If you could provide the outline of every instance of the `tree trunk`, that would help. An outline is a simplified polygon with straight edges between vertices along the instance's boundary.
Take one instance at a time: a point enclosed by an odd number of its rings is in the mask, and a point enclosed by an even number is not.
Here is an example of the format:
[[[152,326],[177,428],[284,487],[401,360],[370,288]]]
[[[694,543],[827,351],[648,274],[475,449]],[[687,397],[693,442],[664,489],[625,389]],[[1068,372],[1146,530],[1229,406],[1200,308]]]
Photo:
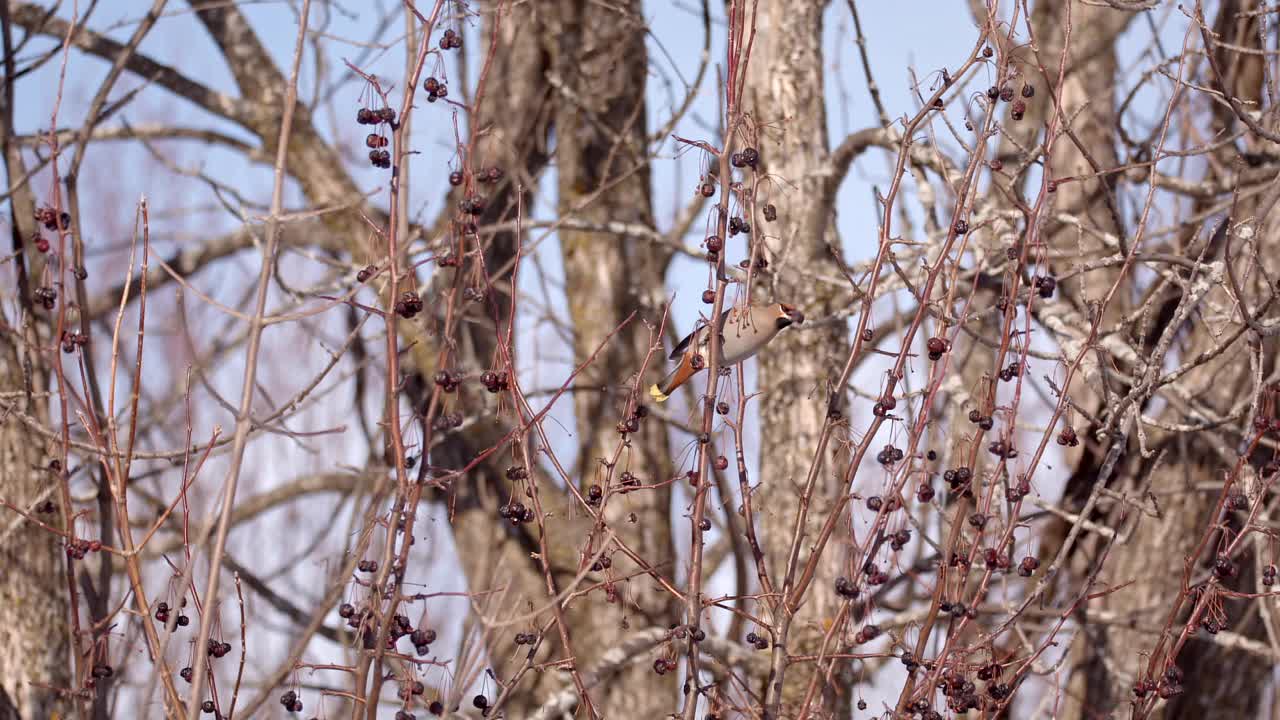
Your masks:
[[[0,314],[0,498],[57,529],[67,527],[67,508],[61,506],[60,471],[49,467],[49,459],[62,454],[46,454],[46,442],[34,428],[50,428],[48,354],[42,344],[49,341],[41,319],[33,316],[35,282],[42,274],[43,255],[33,248],[35,201],[28,184],[14,186],[9,197],[12,258],[0,264],[5,270],[0,283],[16,289],[15,303]],[[15,513],[0,513],[0,719],[45,718],[68,711],[65,692],[72,688],[71,628],[68,602],[67,563],[60,537]],[[0,122],[7,187],[28,174],[20,150],[13,140],[13,85],[16,81],[9,9],[0,9],[3,20],[6,90],[0,94]],[[53,512],[40,509],[48,501]]]
[[[555,123],[559,213],[600,229],[559,231],[574,338],[574,362],[583,363],[611,332],[636,313],[578,379],[574,402],[578,432],[577,481],[585,491],[594,484],[605,492],[604,519],[620,538],[670,577],[676,575],[672,528],[671,485],[663,482],[674,475],[666,428],[655,420],[641,421],[638,432],[621,436],[616,427],[648,399],[646,388],[665,370],[666,353],[655,353],[644,378],[635,378],[651,346],[662,339],[655,324],[663,317],[665,269],[671,253],[645,239],[602,229],[610,223],[653,229],[645,102],[648,66],[641,1],[633,0],[605,5],[584,0],[562,0],[548,37],[553,37],[551,78],[557,90]],[[625,626],[666,628],[677,621],[677,600],[648,577],[624,553],[611,551],[612,569],[608,577],[634,578],[620,583],[620,602],[607,605],[592,597],[581,599],[573,610],[581,660],[589,667],[625,636]],[[659,677],[643,656],[602,688],[594,701],[603,717],[657,717],[669,712],[676,699],[674,673]],[[622,494],[624,471],[658,487]]]
[[[824,190],[824,167],[828,157],[822,40],[824,1],[760,1],[747,79],[746,107],[759,134],[761,171],[777,178],[777,182],[761,184],[768,196],[756,198],[756,217],[751,220],[755,239],[763,239],[772,274],[752,288],[752,303],[776,301],[795,305],[810,317],[826,318],[842,309],[848,297],[833,285],[816,283],[806,274],[840,275],[834,210]],[[816,327],[797,326],[780,334],[761,355],[759,370],[761,440],[759,490],[754,498],[769,571],[776,586],[781,589],[806,477],[827,413],[829,384],[835,380],[850,347],[844,323],[831,323]],[[846,549],[834,540],[826,549],[806,599],[793,618],[785,652],[792,655],[819,653],[828,623],[837,616],[840,598],[831,589],[837,576],[848,575]],[[809,504],[798,565],[808,562],[810,544],[841,493],[842,468],[828,456]],[[847,717],[851,707],[851,666],[841,661],[830,682],[817,680],[821,693],[810,708],[830,717]],[[781,717],[792,717],[799,712],[819,663],[790,665],[781,694]],[[759,210],[767,202],[777,206],[777,223],[764,223]],[[776,625],[787,610],[773,603],[770,620]],[[738,138],[739,150],[747,142]]]

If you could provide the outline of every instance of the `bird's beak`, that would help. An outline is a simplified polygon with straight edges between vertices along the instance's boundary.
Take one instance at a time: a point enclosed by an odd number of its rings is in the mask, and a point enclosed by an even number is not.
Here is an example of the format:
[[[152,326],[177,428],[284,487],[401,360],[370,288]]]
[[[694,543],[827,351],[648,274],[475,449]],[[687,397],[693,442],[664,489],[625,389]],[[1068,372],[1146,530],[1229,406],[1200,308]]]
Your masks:
[[[785,328],[793,324],[800,324],[804,322],[804,314],[794,307],[786,304],[780,304],[779,309],[780,313],[776,321],[777,327],[780,329]]]

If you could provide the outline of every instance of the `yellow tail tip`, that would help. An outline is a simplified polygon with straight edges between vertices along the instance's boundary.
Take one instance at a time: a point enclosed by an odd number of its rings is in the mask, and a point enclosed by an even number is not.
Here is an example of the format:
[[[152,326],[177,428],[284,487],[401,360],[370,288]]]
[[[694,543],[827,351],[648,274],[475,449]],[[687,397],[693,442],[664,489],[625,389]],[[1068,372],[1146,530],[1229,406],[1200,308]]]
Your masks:
[[[653,400],[659,403],[665,402],[670,397],[665,392],[664,394],[657,384],[653,384],[649,390],[649,393]]]

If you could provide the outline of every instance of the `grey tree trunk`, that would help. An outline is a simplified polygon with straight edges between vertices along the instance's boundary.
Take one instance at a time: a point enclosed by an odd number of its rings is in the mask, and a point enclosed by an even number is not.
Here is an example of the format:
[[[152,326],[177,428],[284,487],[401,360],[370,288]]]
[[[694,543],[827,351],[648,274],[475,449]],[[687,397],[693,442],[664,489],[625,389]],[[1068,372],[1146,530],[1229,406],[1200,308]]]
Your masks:
[[[592,485],[605,491],[604,520],[665,577],[678,577],[683,569],[676,566],[671,530],[681,522],[673,516],[669,480],[674,472],[666,428],[655,419],[640,420],[638,433],[620,434],[617,427],[648,401],[647,387],[664,373],[665,352],[655,353],[644,377],[636,377],[651,346],[662,339],[655,324],[662,316],[665,299],[664,274],[671,253],[648,239],[605,229],[612,224],[653,230],[645,93],[648,65],[643,4],[637,0],[606,5],[582,0],[561,0],[556,18],[548,24],[552,58],[550,74],[557,91],[554,99],[559,212],[597,230],[563,229],[559,234],[574,337],[574,362],[585,362],[609,335],[635,314],[579,378],[574,398],[578,452],[575,480],[586,493]],[[580,644],[575,653],[588,668],[627,635],[627,629],[666,628],[678,620],[679,601],[653,581],[624,553],[611,550],[612,568],[607,577],[633,578],[619,583],[620,602],[605,605],[599,596],[584,598],[571,612]],[[593,700],[603,717],[657,717],[669,711],[676,700],[674,673],[659,677],[643,655],[602,686]],[[656,487],[628,493],[622,479],[625,471]]]
[[[810,317],[827,318],[844,309],[849,296],[834,285],[813,282],[811,273],[840,276],[834,209],[823,171],[829,158],[822,39],[824,1],[763,0],[758,6],[755,38],[748,69],[745,105],[758,131],[761,171],[776,177],[766,197],[757,197],[753,231],[763,240],[772,273],[752,290],[754,302],[779,301],[797,306]],[[829,386],[837,379],[851,345],[844,323],[828,323],[815,327],[798,326],[779,335],[761,356],[759,367],[761,441],[759,489],[754,500],[770,575],[776,587],[782,589],[808,468],[817,451],[831,393],[844,391]],[[775,626],[793,612],[785,652],[794,655],[818,654],[829,619],[836,617],[841,600],[832,589],[836,576],[848,575],[846,547],[834,542],[826,548],[811,587],[798,610],[773,601],[766,613]],[[821,670],[819,663],[796,663],[787,669],[781,696],[781,717],[795,717],[814,682],[821,691],[809,709],[830,717],[846,717],[851,710],[851,666],[841,661],[829,681],[813,675]],[[834,442],[821,462],[815,494],[807,500],[808,520],[799,530],[804,536],[797,564],[807,563],[812,542],[842,491],[843,467],[833,455]],[[779,218],[773,223],[764,222],[760,209],[767,203],[775,204]]]

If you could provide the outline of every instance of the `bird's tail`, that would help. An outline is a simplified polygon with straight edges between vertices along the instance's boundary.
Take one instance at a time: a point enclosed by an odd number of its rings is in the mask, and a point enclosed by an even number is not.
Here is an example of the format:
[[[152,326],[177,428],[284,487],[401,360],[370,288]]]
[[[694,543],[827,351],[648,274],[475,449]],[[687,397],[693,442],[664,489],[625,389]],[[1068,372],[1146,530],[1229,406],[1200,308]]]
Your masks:
[[[654,401],[660,403],[665,402],[676,389],[696,373],[692,366],[691,358],[687,354],[678,365],[661,382],[650,386],[649,393]]]

